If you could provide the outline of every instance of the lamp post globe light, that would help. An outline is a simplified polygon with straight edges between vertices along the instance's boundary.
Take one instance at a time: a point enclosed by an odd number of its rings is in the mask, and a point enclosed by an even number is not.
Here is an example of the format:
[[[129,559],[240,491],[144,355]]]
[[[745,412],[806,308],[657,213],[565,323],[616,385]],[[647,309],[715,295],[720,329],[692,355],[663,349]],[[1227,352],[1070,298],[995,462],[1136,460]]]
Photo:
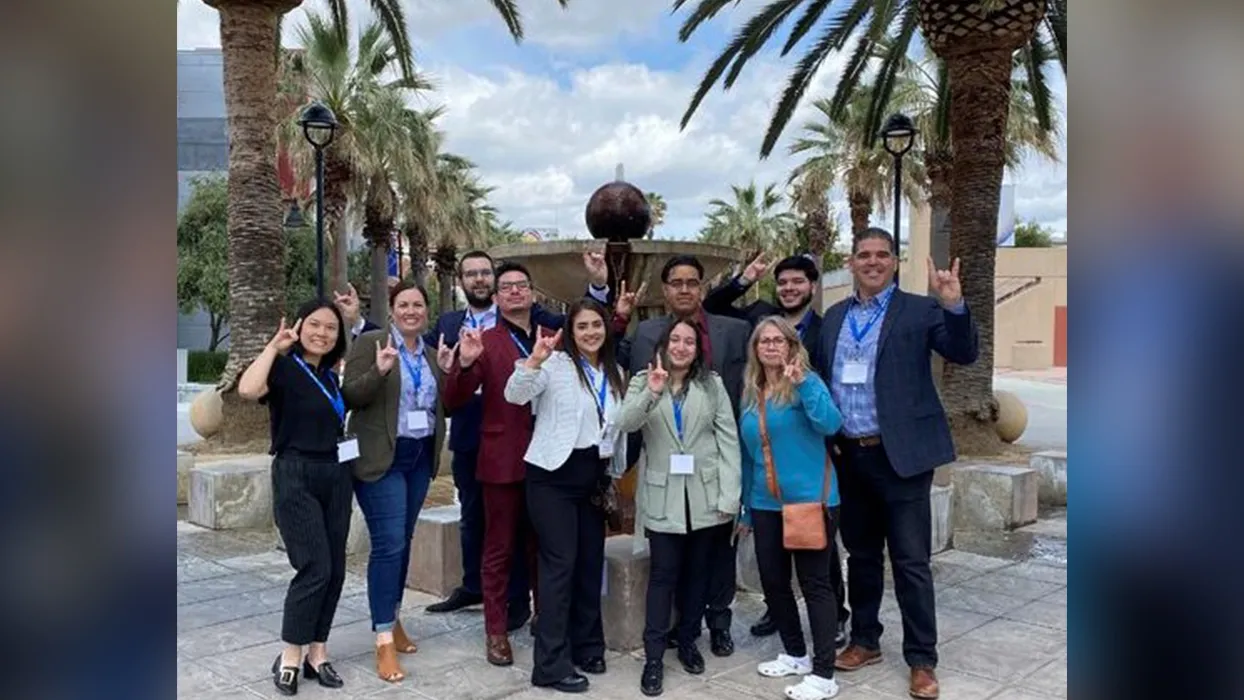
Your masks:
[[[885,150],[894,158],[894,221],[893,232],[895,247],[895,255],[898,259],[894,278],[897,283],[901,266],[901,238],[900,227],[901,223],[902,179],[902,160],[906,153],[913,147],[918,131],[909,117],[900,113],[889,115],[882,128],[879,135],[882,139]]]
[[[324,150],[332,141],[336,130],[339,125],[332,111],[325,105],[317,101],[306,106],[302,111],[298,120],[303,129],[304,136],[315,150],[316,178],[316,248],[317,269],[316,288],[318,298],[324,299],[324,234],[323,211],[324,167]]]

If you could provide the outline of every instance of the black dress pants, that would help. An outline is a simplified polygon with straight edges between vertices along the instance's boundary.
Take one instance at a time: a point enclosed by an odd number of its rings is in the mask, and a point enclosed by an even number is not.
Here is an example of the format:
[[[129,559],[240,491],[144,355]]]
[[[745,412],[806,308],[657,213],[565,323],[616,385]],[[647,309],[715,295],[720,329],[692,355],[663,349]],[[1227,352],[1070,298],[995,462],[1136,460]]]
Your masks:
[[[842,450],[842,467],[839,471],[842,505],[841,526],[844,544],[848,552],[848,588],[852,613],[851,642],[870,650],[879,649],[883,626],[879,620],[879,610],[884,590],[883,551],[888,548],[895,581],[895,593],[902,617],[904,658],[909,666],[936,667],[938,660],[934,588],[930,565],[931,551],[931,514],[930,493],[933,471],[908,478],[899,477],[889,462],[882,445],[863,447],[846,443]]]
[[[281,640],[288,644],[301,645],[327,641],[344,582],[346,570],[346,545],[351,519],[353,484],[350,466],[340,464],[334,456],[279,455],[274,459],[271,474],[276,524],[283,540],[290,564],[296,571],[285,598]]]
[[[783,543],[783,524],[781,511],[751,510],[758,568],[765,598],[786,652],[789,656],[802,657],[808,654],[799,612],[792,588],[792,564],[807,606],[813,646],[812,660],[813,674],[823,678],[833,678],[836,653],[837,606],[830,578],[830,547],[820,550],[787,550]],[[826,518],[827,534],[831,541],[834,537],[837,512],[830,512]]]
[[[603,511],[591,501],[606,467],[594,447],[573,450],[565,464],[553,472],[527,464],[527,498],[528,510],[538,543],[537,577],[538,615],[536,622],[532,682],[536,686],[552,685],[573,673],[575,664],[604,655],[605,647],[601,615],[601,591],[604,560],[605,518]]]
[[[646,531],[650,553],[650,577],[647,589],[644,640],[645,655],[648,660],[662,660],[666,645],[673,603],[677,599],[679,607],[679,620],[676,629],[671,632],[680,645],[692,645],[699,634],[710,590],[710,578],[704,575],[711,560],[712,553],[724,543],[728,548],[732,525],[726,524],[678,534]]]

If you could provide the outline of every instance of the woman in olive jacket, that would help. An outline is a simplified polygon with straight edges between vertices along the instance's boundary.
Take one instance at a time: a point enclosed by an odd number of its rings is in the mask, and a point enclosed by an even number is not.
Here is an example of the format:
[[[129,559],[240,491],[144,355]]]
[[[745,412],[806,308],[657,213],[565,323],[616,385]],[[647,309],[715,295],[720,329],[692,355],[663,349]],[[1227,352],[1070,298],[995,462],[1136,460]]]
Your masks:
[[[657,344],[654,364],[632,378],[621,410],[619,429],[624,432],[642,431],[646,460],[641,461],[636,498],[636,523],[648,538],[651,555],[644,638],[646,661],[641,678],[641,691],[646,695],[661,695],[663,684],[663,659],[674,596],[678,594],[680,614],[677,636],[678,659],[687,672],[696,674],[704,672],[704,660],[695,644],[708,598],[708,554],[728,544],[739,509],[741,490],[741,457],[733,408],[720,376],[706,369],[699,330],[686,322],[673,323]]]

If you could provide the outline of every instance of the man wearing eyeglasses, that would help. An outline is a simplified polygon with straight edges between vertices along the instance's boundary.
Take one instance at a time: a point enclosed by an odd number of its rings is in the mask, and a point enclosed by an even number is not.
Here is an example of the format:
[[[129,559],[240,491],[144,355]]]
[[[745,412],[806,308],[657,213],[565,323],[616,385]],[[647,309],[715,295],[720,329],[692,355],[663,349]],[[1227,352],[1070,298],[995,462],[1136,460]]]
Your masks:
[[[484,509],[481,485],[476,476],[482,415],[482,401],[478,391],[470,401],[451,412],[449,447],[453,455],[452,471],[461,509],[460,534],[463,569],[463,582],[446,599],[425,608],[430,613],[450,612],[483,603],[481,568],[484,534]],[[483,332],[497,325],[499,317],[495,296],[497,289],[493,259],[485,251],[475,250],[462,255],[458,264],[458,280],[467,302],[467,308],[442,314],[435,327],[427,336],[427,342],[450,347],[457,345],[463,328]],[[530,618],[529,580],[523,557],[517,556],[511,573],[509,587],[508,629],[513,632]],[[608,296],[607,275],[603,255],[598,252],[588,252],[583,258],[589,281],[588,294],[604,304]],[[533,326],[561,328],[562,317],[532,303],[530,316]]]

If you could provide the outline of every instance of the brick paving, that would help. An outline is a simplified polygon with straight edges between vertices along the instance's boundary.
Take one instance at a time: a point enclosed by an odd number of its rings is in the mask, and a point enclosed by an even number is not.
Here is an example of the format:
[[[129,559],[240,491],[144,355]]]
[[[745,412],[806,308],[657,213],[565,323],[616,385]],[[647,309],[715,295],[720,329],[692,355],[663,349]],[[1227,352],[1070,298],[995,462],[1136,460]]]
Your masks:
[[[1056,560],[1017,561],[950,550],[934,557],[939,619],[941,697],[947,700],[1037,700],[1066,697],[1066,567]],[[179,700],[276,698],[268,668],[282,646],[278,640],[283,596],[292,573],[272,531],[211,531],[178,521],[177,577]],[[375,676],[367,609],[364,557],[353,557],[329,646],[346,687],[335,691],[302,682],[297,697],[348,700],[358,698],[440,700],[523,700],[560,697],[558,693],[530,686],[531,638],[525,631],[513,636],[515,665],[508,668],[493,667],[484,660],[482,614],[478,608],[447,615],[427,615],[422,609],[436,598],[407,590],[402,621],[421,651],[402,660],[409,677],[399,684],[387,684]],[[737,652],[724,660],[705,651],[708,672],[698,677],[684,673],[671,653],[667,655],[665,697],[671,700],[748,700],[783,697],[785,681],[765,679],[756,673],[755,665],[780,651],[777,636],[755,640],[746,631],[763,607],[758,596],[739,592],[733,629]],[[843,700],[905,699],[907,677],[901,654],[901,624],[891,588],[882,606],[884,663],[838,676]],[[592,688],[582,697],[618,700],[637,698],[642,654],[609,653],[607,674],[591,677]]]

